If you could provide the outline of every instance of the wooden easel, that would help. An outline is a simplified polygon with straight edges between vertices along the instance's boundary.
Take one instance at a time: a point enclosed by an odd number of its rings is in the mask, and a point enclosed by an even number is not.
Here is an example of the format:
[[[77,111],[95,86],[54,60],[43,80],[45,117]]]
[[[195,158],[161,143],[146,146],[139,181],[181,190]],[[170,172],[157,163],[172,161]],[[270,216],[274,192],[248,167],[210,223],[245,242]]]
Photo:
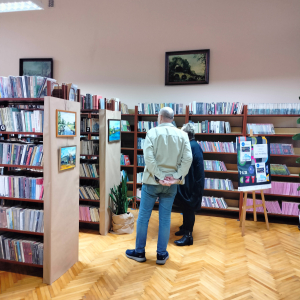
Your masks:
[[[242,236],[246,235],[245,234],[245,224],[246,214],[246,210],[250,208],[253,208],[253,214],[255,223],[257,220],[256,208],[259,207],[263,207],[264,211],[265,220],[266,224],[267,230],[269,230],[269,225],[266,207],[265,202],[264,192],[265,191],[261,190],[261,194],[262,204],[256,205],[256,200],[255,191],[244,192],[243,202],[242,211],[240,222],[240,227],[242,227]],[[247,206],[247,197],[248,193],[250,193],[252,192],[253,204],[252,206]],[[250,137],[254,137],[252,128],[250,131]]]

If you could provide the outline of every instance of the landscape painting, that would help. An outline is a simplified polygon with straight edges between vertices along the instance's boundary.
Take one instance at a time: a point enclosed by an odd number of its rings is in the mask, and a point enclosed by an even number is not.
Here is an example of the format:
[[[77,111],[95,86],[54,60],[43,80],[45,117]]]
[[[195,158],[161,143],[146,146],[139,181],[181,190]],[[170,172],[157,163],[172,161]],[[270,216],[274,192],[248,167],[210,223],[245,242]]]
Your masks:
[[[108,141],[109,143],[114,142],[120,141],[121,129],[121,121],[119,120],[115,120],[112,119],[108,120]]]
[[[76,135],[76,112],[66,111],[60,110],[56,110],[56,136],[59,137],[75,137]]]
[[[209,84],[209,59],[210,49],[204,50],[183,51],[173,52],[166,52],[165,63],[165,85],[175,85],[198,84]]]
[[[63,171],[69,169],[75,168],[76,164],[76,146],[68,146],[66,147],[61,147],[59,153],[59,171]]]
[[[33,59],[35,58],[31,59],[20,59],[19,74],[21,76],[27,75],[30,76],[40,76],[49,78],[53,78],[53,59],[51,58],[41,58]]]

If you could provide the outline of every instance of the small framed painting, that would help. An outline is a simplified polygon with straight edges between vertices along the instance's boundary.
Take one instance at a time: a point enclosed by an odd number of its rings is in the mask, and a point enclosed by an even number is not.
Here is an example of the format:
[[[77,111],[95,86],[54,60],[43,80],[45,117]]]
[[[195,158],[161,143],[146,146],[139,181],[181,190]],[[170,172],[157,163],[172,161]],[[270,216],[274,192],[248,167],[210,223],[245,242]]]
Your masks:
[[[56,137],[75,137],[76,135],[76,112],[60,110],[56,110]]]
[[[76,164],[76,153],[77,147],[75,146],[67,146],[65,147],[61,147],[59,150],[59,171],[62,171],[70,169],[75,168]]]
[[[121,121],[119,120],[113,119],[109,119],[108,122],[108,143],[116,142],[120,141],[121,131]]]
[[[41,76],[49,78],[53,78],[53,59],[51,58],[23,58],[25,59],[20,59],[19,66],[19,76],[25,76],[23,75],[34,76]]]
[[[200,84],[209,84],[209,67],[210,49],[205,49],[203,50],[180,51],[172,52],[166,52],[165,57],[165,85],[177,85]]]

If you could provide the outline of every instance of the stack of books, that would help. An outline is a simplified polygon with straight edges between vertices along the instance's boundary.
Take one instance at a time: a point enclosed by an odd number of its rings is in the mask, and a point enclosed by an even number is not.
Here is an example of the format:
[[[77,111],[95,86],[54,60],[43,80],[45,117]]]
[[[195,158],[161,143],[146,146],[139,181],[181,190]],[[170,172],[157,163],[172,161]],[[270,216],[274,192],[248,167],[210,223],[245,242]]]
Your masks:
[[[89,131],[92,132],[99,132],[99,119],[93,118],[90,119],[86,118],[82,118],[80,127],[82,132],[88,132],[88,129],[86,128],[89,128]]]
[[[121,153],[120,160],[120,162],[121,166],[127,165],[125,166],[127,166],[131,164],[130,162],[129,155],[125,155]]]
[[[20,207],[8,207],[2,206],[0,209],[0,229],[5,228],[24,231],[39,232],[41,233],[44,232],[44,214],[43,210],[31,209]]]
[[[279,204],[278,201],[265,201],[267,211],[269,212],[267,213],[279,214],[283,213],[282,212]]]
[[[5,197],[19,198],[23,198],[37,200],[42,200],[44,194],[43,177],[35,178],[20,176],[0,175],[0,196]]]
[[[198,141],[198,143],[200,146],[203,152],[218,152],[223,153],[221,152],[228,153],[236,153],[236,143],[232,142],[214,142],[202,141]]]
[[[290,173],[286,165],[282,164],[272,164],[270,165],[271,175],[290,175]]]
[[[43,97],[47,95],[47,82],[49,81],[53,83],[57,81],[46,77],[36,76],[10,76],[8,77],[0,77],[0,98],[39,98]],[[53,84],[52,87],[53,90]]]
[[[202,203],[201,206],[203,207],[207,207],[218,208],[227,209],[228,207],[228,206],[223,197],[220,198],[216,197],[204,197],[203,195],[202,199]]]
[[[80,177],[89,177],[98,178],[99,176],[98,172],[99,170],[99,165],[95,164],[86,164],[82,163],[84,164],[80,164]]]
[[[294,155],[294,151],[293,146],[292,144],[287,144],[271,143],[270,146],[270,153],[273,154],[290,155]]]
[[[85,140],[81,140],[80,143],[80,154],[85,155],[99,155],[99,144],[92,141]]]
[[[137,173],[137,183],[142,183],[143,177],[143,172],[139,172],[141,173]]]
[[[159,112],[161,108],[166,107],[171,107],[173,110],[175,115],[176,114],[183,114],[184,112],[184,105],[181,103],[138,103],[138,113],[141,114],[153,114],[158,115]]]
[[[253,130],[253,134],[275,134],[274,124],[259,124],[247,123],[247,134],[251,134],[250,133],[251,128]]]
[[[248,115],[279,115],[279,114],[283,115],[287,114],[288,115],[295,115],[300,114],[300,104],[298,103],[252,103],[248,104],[248,112],[247,110]]]
[[[204,160],[204,170],[219,171],[227,171],[227,169],[224,162],[222,161],[206,160]]]
[[[43,245],[38,238],[34,238],[30,237],[30,238],[21,236],[23,237],[21,238],[12,233],[0,234],[0,259],[8,260],[26,263],[34,264],[43,265]]]
[[[12,107],[5,107],[0,109],[0,125],[5,125],[6,131],[15,132],[43,132],[44,112],[45,111],[39,110],[27,111]]]
[[[144,155],[137,155],[137,160],[138,166],[145,166]]]
[[[234,189],[232,181],[228,179],[221,179],[209,178],[205,178],[205,184],[204,188],[207,189],[225,190],[229,190],[233,191]]]
[[[79,220],[81,221],[98,222],[100,221],[99,216],[99,208],[97,207],[92,206],[88,206],[80,205],[79,208]]]
[[[158,126],[158,122],[157,121],[153,122],[149,121],[138,121],[138,132],[147,132],[151,129]]]
[[[102,96],[98,95],[85,94],[87,95],[85,96],[81,96],[81,109],[87,109],[94,110],[105,109],[105,100]]]
[[[98,200],[100,199],[100,195],[99,188],[97,188],[90,186],[80,186],[79,189],[79,198],[82,199],[87,199]]]
[[[240,102],[234,103],[226,102],[208,103],[198,102],[194,101],[190,103],[189,104],[189,112],[190,114],[199,115],[206,115],[210,114],[214,115],[231,114],[242,114],[243,110],[243,103],[238,103]]]
[[[145,139],[143,138],[138,137],[137,140],[137,149],[144,149],[144,145]]]
[[[229,122],[219,121],[211,121],[205,120],[207,121],[197,122],[199,123],[194,123],[194,133],[231,133],[231,127]]]
[[[19,165],[34,166],[41,166],[43,163],[43,145],[25,144],[0,143],[0,163],[3,164]]]
[[[128,120],[121,120],[121,131],[131,131],[131,128]]]
[[[282,204],[282,214],[286,215],[299,216],[300,212],[298,208],[299,204],[300,203],[286,202],[283,201]]]
[[[272,186],[270,189],[266,189],[265,192],[266,194],[270,194],[287,195],[300,196],[300,191],[297,190],[299,186],[299,183],[287,182],[282,182],[274,181],[272,182]],[[259,193],[259,191],[256,192]]]

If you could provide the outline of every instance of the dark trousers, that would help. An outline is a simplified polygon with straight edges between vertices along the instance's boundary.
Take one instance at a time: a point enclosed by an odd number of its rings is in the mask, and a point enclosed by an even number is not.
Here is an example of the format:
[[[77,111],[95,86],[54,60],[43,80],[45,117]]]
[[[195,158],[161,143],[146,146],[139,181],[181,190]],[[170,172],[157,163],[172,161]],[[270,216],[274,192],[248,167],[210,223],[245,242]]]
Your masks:
[[[195,221],[195,209],[191,207],[185,202],[179,199],[175,199],[175,205],[176,205],[181,209],[183,216],[183,225],[179,228],[191,232],[193,232],[193,229]]]

